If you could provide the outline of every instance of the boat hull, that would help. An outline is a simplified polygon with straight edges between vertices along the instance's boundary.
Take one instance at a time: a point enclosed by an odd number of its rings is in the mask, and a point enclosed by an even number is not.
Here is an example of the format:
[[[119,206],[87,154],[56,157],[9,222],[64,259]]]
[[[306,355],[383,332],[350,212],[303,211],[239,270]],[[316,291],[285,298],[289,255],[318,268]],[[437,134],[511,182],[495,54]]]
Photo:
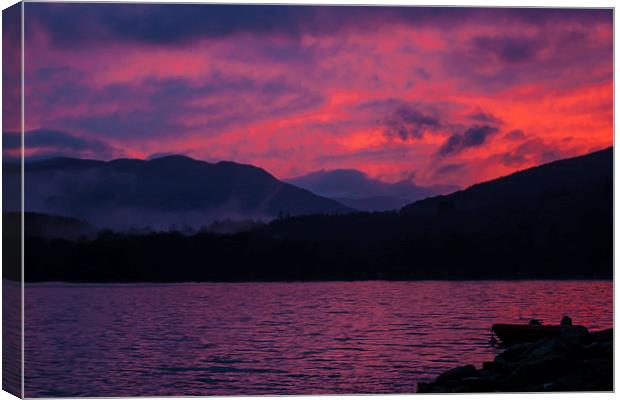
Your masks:
[[[492,328],[493,333],[498,337],[502,344],[507,345],[511,345],[517,343],[530,342],[534,342],[544,338],[556,338],[566,332],[571,332],[587,334],[587,328],[577,325],[530,325],[508,324],[494,324]]]

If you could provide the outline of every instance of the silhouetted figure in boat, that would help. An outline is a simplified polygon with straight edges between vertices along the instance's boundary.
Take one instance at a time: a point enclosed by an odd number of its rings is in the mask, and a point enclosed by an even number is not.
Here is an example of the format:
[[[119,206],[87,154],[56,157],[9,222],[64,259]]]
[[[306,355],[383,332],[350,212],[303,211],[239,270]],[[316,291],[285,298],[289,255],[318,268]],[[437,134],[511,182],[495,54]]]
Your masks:
[[[572,319],[568,316],[564,316],[561,321],[560,324],[560,325],[565,326],[571,326],[572,324]]]
[[[541,320],[535,319],[533,319],[529,321],[529,325],[534,325],[539,326],[543,324]]]

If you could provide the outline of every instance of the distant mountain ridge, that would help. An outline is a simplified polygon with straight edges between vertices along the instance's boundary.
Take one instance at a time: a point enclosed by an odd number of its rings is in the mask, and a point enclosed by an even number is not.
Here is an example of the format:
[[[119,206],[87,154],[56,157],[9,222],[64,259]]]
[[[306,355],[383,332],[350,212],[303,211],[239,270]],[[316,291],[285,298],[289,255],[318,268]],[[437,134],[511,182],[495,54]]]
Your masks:
[[[576,206],[580,203],[599,202],[606,207],[610,206],[613,186],[613,147],[576,157],[559,160],[531,168],[489,181],[477,184],[465,189],[451,194],[432,197],[418,201],[403,208],[402,214],[427,214],[437,212],[456,212],[481,213],[518,211],[522,212],[553,208],[557,211]]]
[[[466,189],[447,195],[434,196],[414,202],[402,208],[399,213],[384,213],[373,216],[361,214],[334,216],[328,225],[322,216],[304,216],[273,222],[264,229],[270,235],[300,239],[336,239],[365,237],[374,240],[394,240],[421,234],[425,235],[442,231],[451,232],[476,232],[507,229],[532,230],[531,235],[536,236],[544,229],[580,231],[584,224],[611,224],[613,212],[613,147],[577,157],[559,160],[514,173],[510,175],[474,185]]]
[[[388,196],[370,196],[372,197],[350,198],[333,198],[345,206],[361,211],[372,212],[380,212],[385,211],[398,210],[404,206],[411,203],[410,199]]]
[[[322,196],[335,199],[348,206],[363,211],[379,211],[396,210],[416,200],[456,191],[459,187],[447,185],[436,185],[428,187],[419,186],[409,180],[404,180],[397,182],[391,183],[372,178],[363,172],[353,169],[338,169],[334,170],[322,170],[286,180],[288,182],[311,191]]]
[[[173,232],[127,234],[109,233],[92,240],[49,240],[39,237],[27,238],[26,281],[127,282],[247,281],[327,280],[508,279],[609,279],[613,277],[613,148],[582,156],[557,161],[474,186],[447,196],[438,196],[413,203],[399,212],[304,215],[280,218],[241,233],[225,234],[203,231],[191,236]],[[20,271],[15,271],[11,278],[18,281]]]
[[[27,162],[25,166],[25,211],[67,216],[86,220],[96,226],[118,228],[139,228],[149,226],[155,228],[167,228],[172,225],[187,225],[197,228],[221,218],[260,218],[269,219],[282,215],[295,215],[350,212],[352,210],[333,200],[316,195],[308,191],[280,181],[264,170],[254,166],[226,161],[210,163],[178,155],[174,155],[149,160],[123,159],[104,161],[64,158]],[[10,166],[5,170],[10,179],[19,179],[18,170]]]

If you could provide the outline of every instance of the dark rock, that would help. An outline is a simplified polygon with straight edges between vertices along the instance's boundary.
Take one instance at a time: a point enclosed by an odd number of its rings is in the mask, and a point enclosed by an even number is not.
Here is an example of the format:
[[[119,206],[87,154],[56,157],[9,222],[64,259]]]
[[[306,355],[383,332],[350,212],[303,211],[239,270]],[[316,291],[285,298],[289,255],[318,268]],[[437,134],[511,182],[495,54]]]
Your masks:
[[[525,360],[508,378],[511,382],[518,383],[543,383],[554,379],[566,371],[570,364],[567,358],[560,355],[550,356],[533,360]]]
[[[435,381],[439,383],[452,380],[456,380],[464,378],[478,375],[476,368],[472,365],[466,365],[461,367],[457,367],[447,371],[440,375]]]
[[[496,362],[487,361],[482,363],[482,369],[486,371],[492,371],[496,369],[497,367],[498,366],[494,363]]]
[[[613,343],[607,342],[601,343],[595,342],[582,347],[582,351],[587,354],[588,357],[596,358],[597,357],[611,357],[613,350]]]
[[[600,331],[591,333],[590,336],[593,342],[613,342],[613,329],[608,329]]]
[[[552,339],[544,339],[534,343],[526,343],[513,345],[497,356],[493,362],[484,362],[480,371],[471,365],[454,368],[440,375],[434,382],[422,383],[418,384],[418,393],[492,392],[594,391],[613,391],[613,330],[607,330],[590,334],[576,331],[572,331],[565,335]]]
[[[613,342],[600,342],[601,348],[605,353],[607,355],[610,357],[613,357]]]
[[[501,374],[506,376],[510,374],[519,367],[520,363],[518,362],[510,362],[512,363],[504,362],[495,362],[496,367],[494,372],[498,374]]]
[[[531,343],[518,343],[508,348],[502,353],[495,358],[495,361],[501,363],[512,362],[522,357],[528,352],[531,347]]]
[[[417,382],[417,392],[420,393],[430,393],[433,385],[432,383],[422,382]]]
[[[567,344],[574,345],[580,345],[589,343],[592,341],[590,333],[585,328],[581,327],[583,329],[576,329],[579,327],[571,327],[571,329],[564,330],[558,339],[563,342]]]
[[[559,339],[544,339],[539,341],[532,344],[528,350],[526,354],[528,359],[534,359],[547,357],[559,354],[566,355],[570,352],[569,345]]]
[[[460,380],[460,384],[466,389],[460,392],[484,392],[493,391],[493,387],[492,383],[488,380],[484,378],[478,377],[467,377]]]

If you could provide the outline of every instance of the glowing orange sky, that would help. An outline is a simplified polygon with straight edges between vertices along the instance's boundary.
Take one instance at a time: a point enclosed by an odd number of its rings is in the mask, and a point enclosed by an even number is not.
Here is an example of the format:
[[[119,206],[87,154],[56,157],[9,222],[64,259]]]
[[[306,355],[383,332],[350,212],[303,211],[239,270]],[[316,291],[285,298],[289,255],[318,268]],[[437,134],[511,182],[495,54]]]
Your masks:
[[[60,154],[93,158],[146,157],[156,154],[179,153],[210,161],[229,160],[257,165],[283,179],[321,169],[354,168],[385,180],[413,179],[423,185],[448,183],[464,186],[541,163],[610,146],[613,140],[612,11],[606,10],[364,8],[336,7],[271,7],[184,5],[43,4],[27,3],[26,12],[26,130],[49,130],[55,133],[46,140],[32,140],[27,155],[41,157]]]

